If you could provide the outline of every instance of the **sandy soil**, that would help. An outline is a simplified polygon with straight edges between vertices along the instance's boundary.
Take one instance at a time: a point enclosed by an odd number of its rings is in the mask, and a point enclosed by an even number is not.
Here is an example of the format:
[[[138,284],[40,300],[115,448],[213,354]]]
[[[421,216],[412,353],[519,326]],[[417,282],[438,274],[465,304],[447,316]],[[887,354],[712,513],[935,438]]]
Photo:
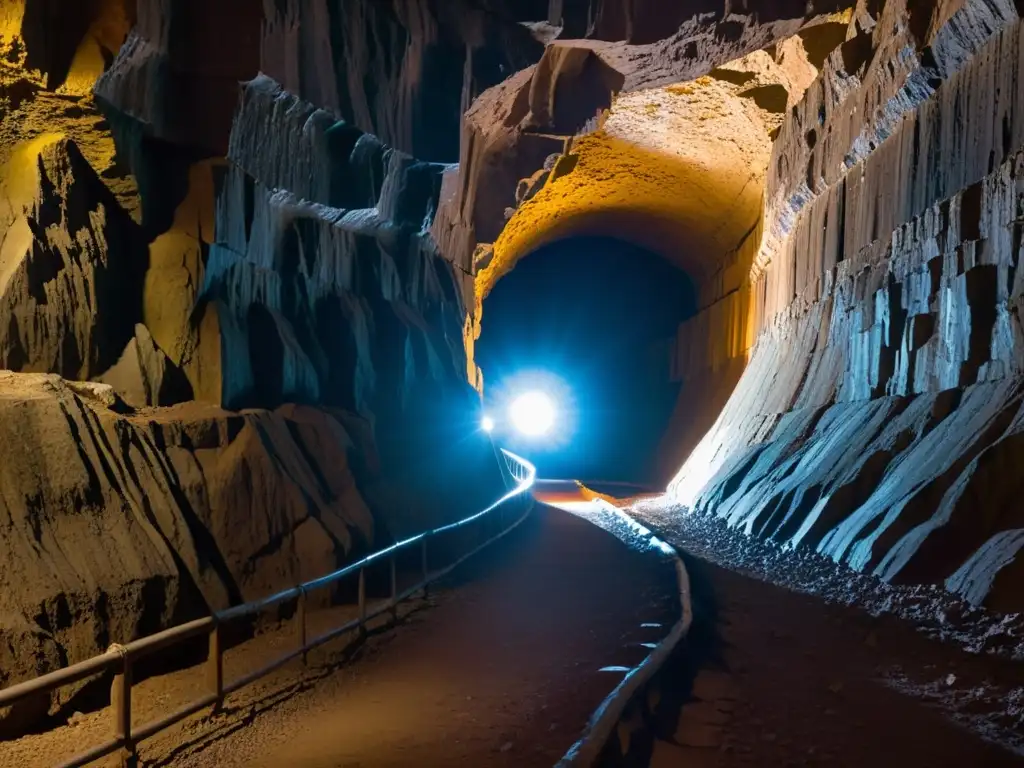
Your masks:
[[[1024,689],[1024,668],[1012,653],[999,653],[1014,644],[1007,642],[978,643],[1001,624],[996,617],[966,610],[956,614],[954,601],[929,590],[889,587],[802,553],[787,553],[724,528],[716,522],[646,503],[629,510],[683,551],[694,584],[695,628],[685,659],[663,675],[656,741],[635,740],[631,747],[634,764],[657,766],[809,765],[814,766],[995,766],[1024,764],[1021,694]],[[977,619],[972,630],[966,615]]]
[[[340,647],[314,656],[307,671],[296,664],[229,698],[222,714],[198,716],[145,743],[140,753],[146,766],[347,766],[550,766],[575,742],[590,714],[620,680],[622,671],[601,671],[606,667],[632,667],[649,652],[641,643],[656,642],[674,620],[673,577],[666,561],[632,549],[580,517],[540,506],[534,515],[502,542],[468,564],[425,605],[411,604],[397,630],[380,630],[350,658]],[[0,746],[0,766],[43,766],[108,736],[110,710],[75,717],[75,725]],[[144,682],[137,696],[157,707],[188,698],[190,686],[198,690],[203,678],[193,670]],[[261,646],[229,661],[233,675],[295,641],[293,627],[263,637]]]

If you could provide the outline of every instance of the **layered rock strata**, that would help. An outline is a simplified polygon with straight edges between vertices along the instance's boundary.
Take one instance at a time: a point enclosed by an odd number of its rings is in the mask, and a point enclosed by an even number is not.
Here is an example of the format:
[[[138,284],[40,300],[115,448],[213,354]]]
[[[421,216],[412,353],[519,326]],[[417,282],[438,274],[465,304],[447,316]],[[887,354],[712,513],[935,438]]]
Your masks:
[[[321,109],[258,72],[273,69],[265,43],[300,4],[164,2],[85,2],[59,26],[43,0],[26,0],[0,9],[0,220],[0,369],[0,428],[9,436],[0,447],[0,512],[9,522],[0,542],[2,686],[74,662],[140,635],[329,572],[366,548],[479,510],[505,492],[492,447],[481,435],[461,343],[466,289],[426,234],[437,205],[444,166],[419,161],[342,120],[330,108],[349,92],[347,79]],[[429,30],[476,59],[468,91],[501,79],[501,68],[540,52],[532,32],[497,7],[481,11],[479,29],[429,21],[398,4],[377,20],[392,39],[410,33],[408,62],[438,60],[418,42]],[[81,697],[75,688],[2,715],[6,734]],[[370,128],[427,118],[421,105]],[[393,65],[391,48],[383,58],[355,59],[366,71]],[[424,89],[448,81],[449,69],[425,72]],[[223,29],[237,33],[226,47]],[[410,138],[408,124],[394,135]]]
[[[770,168],[764,232],[752,269],[757,337],[747,369],[717,422],[675,479],[669,491],[682,503],[789,546],[810,546],[844,564],[899,582],[943,582],[976,602],[984,599],[1005,610],[1021,607],[1013,555],[1020,543],[1015,474],[999,470],[1014,462],[1021,393],[1018,261],[1022,125],[1019,107],[1021,24],[1012,5],[966,2],[955,8],[925,9],[893,2],[874,15],[859,7],[847,41],[831,56],[824,72],[782,128]]]
[[[54,375],[0,373],[0,445],[5,446],[0,475],[0,687],[104,652],[109,644],[142,636],[238,602],[261,597],[285,585],[328,572],[353,551],[365,550],[374,535],[374,516],[359,486],[373,493],[375,457],[369,429],[357,417],[291,405],[278,411],[231,412],[195,403],[128,414],[110,386],[65,381]],[[62,688],[52,702],[45,698],[26,702],[0,720],[5,734],[74,699],[84,686]]]

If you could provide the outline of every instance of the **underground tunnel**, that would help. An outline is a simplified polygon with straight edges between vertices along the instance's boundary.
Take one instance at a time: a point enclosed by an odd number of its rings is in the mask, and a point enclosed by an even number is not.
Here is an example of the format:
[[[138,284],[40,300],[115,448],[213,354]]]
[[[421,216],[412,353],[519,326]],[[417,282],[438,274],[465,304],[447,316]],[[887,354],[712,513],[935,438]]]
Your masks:
[[[680,384],[672,378],[676,328],[696,311],[694,290],[686,274],[653,252],[614,238],[581,236],[552,242],[527,255],[499,282],[485,300],[481,336],[477,342],[475,358],[483,372],[485,411],[498,414],[499,425],[510,398],[523,388],[551,389],[558,415],[551,433],[532,441],[519,436],[513,428],[498,432],[498,438],[537,464],[543,476],[654,485],[655,454],[678,397]]]
[[[219,653],[250,673],[264,643],[287,648],[341,613],[362,622],[356,581],[306,592],[317,581],[376,556],[368,587],[374,601],[407,592],[419,612],[361,636],[399,670],[407,695],[375,722],[349,688],[331,686],[366,658],[278,669],[322,713],[353,705],[336,723],[377,758],[375,727],[411,726],[433,754],[460,749],[451,765],[552,765],[579,739],[605,696],[670,634],[674,614],[645,615],[665,583],[638,539],[662,536],[655,559],[675,548],[692,577],[693,652],[675,712],[626,710],[601,764],[699,764],[712,748],[723,765],[1013,765],[1024,752],[1024,273],[1020,269],[1024,175],[1024,22],[1013,0],[88,0],[69,10],[56,0],[0,1],[0,700],[11,688],[99,656],[103,672],[0,706],[0,767],[63,764],[69,749],[112,739],[113,683],[139,688],[140,717],[171,701],[207,662],[216,707],[226,700],[216,688]],[[286,720],[307,701],[202,711],[179,730],[140,739],[157,765],[289,762],[285,752],[241,749],[282,734],[311,734],[308,722]],[[131,667],[130,645],[176,627],[210,629],[178,659]],[[510,401],[531,390],[553,400],[551,425],[529,437],[510,422]],[[409,589],[472,542],[483,565],[448,571],[440,589]],[[220,619],[245,605],[292,595],[220,636]],[[489,719],[486,739],[464,738],[440,712]],[[560,481],[567,510],[544,504],[542,481]],[[459,695],[450,708],[413,699],[445,687]],[[600,481],[640,484],[651,492],[620,499]],[[214,745],[192,733],[239,724]]]

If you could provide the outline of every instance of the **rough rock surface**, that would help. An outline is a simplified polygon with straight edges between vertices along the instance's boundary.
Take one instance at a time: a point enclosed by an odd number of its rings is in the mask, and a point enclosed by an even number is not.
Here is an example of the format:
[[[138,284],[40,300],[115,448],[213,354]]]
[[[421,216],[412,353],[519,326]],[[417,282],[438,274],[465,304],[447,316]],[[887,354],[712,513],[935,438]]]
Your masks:
[[[0,448],[0,509],[11,521],[0,541],[1,686],[92,655],[107,646],[332,570],[361,549],[477,511],[505,491],[491,445],[480,434],[461,341],[466,291],[425,233],[436,210],[444,166],[419,161],[340,120],[329,108],[349,101],[347,80],[320,107],[288,92],[258,71],[272,69],[262,35],[271,40],[299,3],[96,0],[71,6],[30,0],[0,5],[0,369],[0,428],[9,435]],[[396,82],[432,89],[455,71],[435,54],[461,44],[458,74],[475,55],[466,98],[540,55],[533,33],[495,4],[453,26],[415,13],[414,4],[399,4],[378,18],[388,39],[412,29],[405,70],[395,70]],[[429,119],[421,96],[359,118],[409,140],[411,124]],[[69,688],[58,702],[36,701],[5,715],[7,732],[78,694]],[[392,48],[364,49],[353,78],[393,67]],[[438,71],[412,72],[413,64],[445,65]],[[441,48],[422,47],[431,28]],[[327,30],[304,16],[304,31]]]
[[[215,312],[221,340],[221,401],[230,408],[251,403],[308,402],[350,409],[371,420],[385,470],[412,487],[434,487],[451,466],[477,467],[490,461],[479,488],[464,486],[463,511],[491,501],[501,482],[488,447],[476,432],[474,400],[464,378],[465,354],[460,342],[465,303],[448,262],[439,256],[426,231],[435,210],[444,166],[418,161],[287,92],[265,75],[246,84],[231,136],[228,167],[217,202],[216,241],[210,249],[198,303]]]
[[[647,4],[608,2],[552,3],[550,21],[562,28],[539,62],[481,95],[464,117],[460,168],[446,171],[433,234],[442,252],[463,272],[476,275],[477,308],[464,329],[471,382],[483,383],[471,360],[487,290],[519,258],[547,240],[604,226],[642,242],[647,238],[696,278],[702,310],[680,329],[673,366],[684,392],[665,439],[666,469],[689,457],[668,490],[674,501],[754,534],[805,547],[891,582],[936,583],[1002,610],[1019,610],[1016,552],[1024,542],[1012,471],[1022,416],[1019,243],[1024,136],[1019,108],[1021,23],[1011,2],[859,3],[854,8],[781,6],[729,16],[664,4],[656,30]],[[683,139],[674,194],[660,202],[644,185],[672,167],[671,141],[658,143],[661,131]],[[699,179],[728,180],[723,167],[744,168],[749,182],[716,190]],[[767,132],[757,140],[741,131],[743,113]],[[689,195],[715,212],[681,206]],[[712,118],[726,114],[727,131]]]
[[[1019,551],[1024,539],[1015,472],[1024,425],[1020,252],[1024,163],[1024,27],[1011,0],[800,2],[707,3],[610,0],[512,3],[507,0],[278,0],[79,2],[56,23],[54,2],[15,0],[0,7],[0,367],[84,379],[93,384],[5,375],[0,387],[17,457],[31,464],[0,491],[19,528],[17,551],[40,574],[35,587],[2,565],[19,631],[42,649],[18,674],[49,668],[124,631],[141,630],[296,578],[295,546],[310,548],[309,564],[327,568],[350,551],[350,529],[372,530],[363,499],[311,471],[269,469],[277,461],[344,467],[349,444],[383,486],[372,523],[393,533],[418,528],[492,501],[499,481],[490,446],[475,433],[473,347],[488,286],[541,241],[605,226],[649,242],[696,278],[702,310],[680,329],[672,367],[684,390],[665,441],[666,466],[690,456],[668,489],[675,503],[788,547],[803,547],[890,582],[933,582],[1000,611],[1021,609]],[[96,545],[139,552],[120,566],[40,553],[72,532]],[[227,408],[282,406],[283,413],[190,412],[193,400]],[[232,515],[270,498],[277,505],[243,525]],[[249,542],[225,540],[232,528],[247,529]],[[74,457],[96,471],[73,478]],[[116,629],[93,630],[97,616]]]
[[[0,203],[0,225],[5,229],[0,254],[0,366],[11,369],[57,373],[74,379],[87,379],[109,368],[131,336],[134,323],[141,320],[141,287],[146,264],[138,257],[144,253],[139,229],[104,186],[73,141],[52,133],[17,146],[4,167]]]
[[[475,244],[493,242],[501,230],[504,208],[513,206],[516,183],[539,169],[549,154],[566,152],[566,142],[579,132],[621,91],[640,91],[694,80],[722,66],[791,36],[809,23],[822,28],[816,36],[812,28],[804,32],[813,40],[837,26],[830,13],[842,9],[843,3],[808,4],[784,3],[782,8],[763,9],[764,16],[715,12],[698,13],[686,3],[626,3],[620,0],[598,3],[566,3],[560,12],[553,6],[554,14],[565,22],[558,39],[548,44],[539,63],[516,73],[478,98],[464,116],[459,170],[452,173],[433,232],[444,254],[468,273]],[[757,86],[798,99],[810,70],[805,53],[792,44],[778,55],[782,68],[802,70],[804,78],[770,78],[767,83],[749,82],[750,96],[764,99]],[[653,35],[656,42],[630,44]],[[580,39],[589,35],[608,42]],[[589,17],[592,25],[576,23]]]
[[[1018,221],[1024,124],[1019,110],[1021,23],[1012,4],[964,2],[952,8],[889,3],[871,13],[859,6],[848,38],[783,125],[770,168],[764,226],[753,268],[757,343],[732,399],[669,488],[672,496],[686,506],[721,516],[728,523],[793,546],[808,546],[836,560],[890,581],[943,583],[972,600],[1015,611],[1022,606],[1013,557],[1021,543],[1015,474],[1004,469],[1016,462],[1021,400]]]
[[[462,112],[477,95],[517,71],[536,62],[544,48],[529,28],[516,20],[540,21],[540,3],[511,0],[418,0],[347,0],[343,4],[332,0],[275,2],[264,26],[262,71],[280,82],[285,89],[307,101],[329,110],[394,147],[428,161],[453,162],[458,158],[458,126]],[[521,18],[531,12],[539,14],[534,20]]]
[[[277,411],[230,412],[195,404],[122,415],[108,406],[119,404],[108,387],[69,383],[51,374],[0,373],[0,444],[6,446],[0,468],[0,687],[103,652],[110,643],[126,641],[328,571],[355,549],[365,549],[375,536],[374,519],[356,479],[373,493],[373,448],[357,418],[289,405]],[[82,686],[62,689],[54,702],[31,701],[9,713],[5,729],[71,700]]]

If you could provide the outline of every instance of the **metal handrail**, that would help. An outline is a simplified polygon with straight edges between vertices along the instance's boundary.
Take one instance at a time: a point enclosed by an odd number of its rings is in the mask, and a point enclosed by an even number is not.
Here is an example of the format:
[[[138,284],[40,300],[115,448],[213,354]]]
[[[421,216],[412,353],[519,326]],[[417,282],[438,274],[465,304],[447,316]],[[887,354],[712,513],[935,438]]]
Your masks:
[[[60,688],[104,672],[114,672],[111,698],[114,715],[114,735],[112,739],[72,758],[61,765],[65,768],[77,767],[118,752],[123,766],[136,765],[138,743],[208,707],[220,708],[226,696],[269,674],[295,658],[301,657],[304,663],[309,651],[353,629],[363,629],[369,621],[390,610],[397,619],[397,606],[421,590],[426,597],[429,584],[446,575],[467,559],[512,530],[526,518],[532,506],[532,497],[526,494],[536,479],[536,468],[524,459],[502,448],[502,474],[510,490],[499,500],[482,511],[454,523],[429,530],[405,539],[336,571],[261,599],[213,613],[207,616],[122,645],[113,645],[104,654],[0,690],[0,708],[10,706],[30,696],[49,694]],[[208,652],[205,664],[209,691],[206,695],[159,719],[133,729],[131,719],[132,672],[134,664],[142,658],[203,635],[208,636]],[[296,647],[265,666],[231,682],[224,680],[222,628],[226,623],[289,601],[296,601],[298,637]],[[358,573],[358,617],[311,639],[307,637],[306,598],[311,591],[325,587]],[[432,537],[463,527],[494,512],[499,512],[500,531],[441,569],[430,572],[427,543]],[[366,569],[372,564],[390,556],[391,596],[384,604],[368,611],[366,600]],[[397,554],[417,544],[421,547],[421,581],[399,593],[397,583]],[[507,526],[500,514],[506,503],[518,497],[526,498],[523,513]]]

